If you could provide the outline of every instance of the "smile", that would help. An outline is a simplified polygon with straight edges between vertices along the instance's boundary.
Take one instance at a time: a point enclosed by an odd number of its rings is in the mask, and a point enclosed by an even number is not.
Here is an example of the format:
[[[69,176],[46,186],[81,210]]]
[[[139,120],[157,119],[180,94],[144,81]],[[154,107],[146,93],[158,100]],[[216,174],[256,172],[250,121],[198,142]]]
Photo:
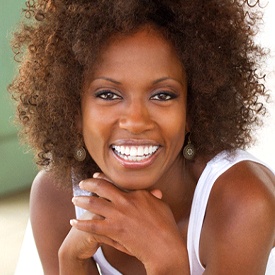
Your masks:
[[[142,161],[149,158],[156,153],[159,147],[159,146],[152,145],[146,146],[123,146],[113,145],[112,148],[115,154],[121,158],[127,161],[132,161],[137,162]]]

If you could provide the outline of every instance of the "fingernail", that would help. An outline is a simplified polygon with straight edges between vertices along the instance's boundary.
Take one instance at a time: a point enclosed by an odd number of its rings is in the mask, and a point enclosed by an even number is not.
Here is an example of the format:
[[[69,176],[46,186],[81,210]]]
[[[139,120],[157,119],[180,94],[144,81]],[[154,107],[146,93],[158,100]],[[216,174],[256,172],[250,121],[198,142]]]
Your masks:
[[[79,184],[79,188],[82,189],[83,189],[83,184],[84,184],[82,180]]]
[[[97,178],[101,175],[99,174],[101,173],[97,172],[93,174],[93,178]]]
[[[75,204],[77,200],[76,197],[73,197],[72,199],[72,203]]]
[[[75,219],[71,219],[70,221],[70,225],[73,226],[74,226],[79,222]]]

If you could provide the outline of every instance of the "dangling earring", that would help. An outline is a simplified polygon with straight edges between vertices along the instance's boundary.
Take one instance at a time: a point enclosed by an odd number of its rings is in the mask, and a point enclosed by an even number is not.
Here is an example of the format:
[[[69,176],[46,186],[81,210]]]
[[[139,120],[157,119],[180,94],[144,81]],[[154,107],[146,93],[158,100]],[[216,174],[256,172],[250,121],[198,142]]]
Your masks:
[[[81,162],[85,160],[87,154],[85,148],[83,147],[79,147],[81,148],[76,148],[74,152],[74,157],[77,161]]]
[[[194,145],[191,143],[191,139],[190,138],[191,134],[189,132],[188,138],[188,142],[186,146],[184,146],[183,151],[183,155],[185,159],[189,160],[193,160],[196,152]]]

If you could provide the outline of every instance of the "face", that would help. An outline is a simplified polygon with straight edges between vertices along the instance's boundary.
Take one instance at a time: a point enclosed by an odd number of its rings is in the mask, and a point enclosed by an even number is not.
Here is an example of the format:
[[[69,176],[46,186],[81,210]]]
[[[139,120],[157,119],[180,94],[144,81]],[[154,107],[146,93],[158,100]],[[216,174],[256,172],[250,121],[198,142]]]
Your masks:
[[[182,162],[181,151],[184,142],[186,123],[186,98],[187,92],[186,75],[173,47],[156,31],[145,29],[130,36],[121,37],[110,43],[100,56],[96,65],[93,70],[86,78],[82,100],[82,116],[81,127],[85,144],[91,156],[105,174],[109,178],[120,188],[129,190],[146,189],[151,189],[161,184],[163,178],[169,173],[173,173],[179,166],[179,162]]]

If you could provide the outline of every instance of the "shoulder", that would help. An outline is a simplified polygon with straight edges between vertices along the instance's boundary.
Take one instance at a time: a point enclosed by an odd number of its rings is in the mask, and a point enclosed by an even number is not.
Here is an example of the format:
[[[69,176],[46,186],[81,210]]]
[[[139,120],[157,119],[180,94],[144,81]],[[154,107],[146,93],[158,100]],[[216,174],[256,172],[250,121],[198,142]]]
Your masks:
[[[205,265],[216,266],[222,263],[223,268],[227,269],[224,274],[262,274],[271,249],[274,245],[275,239],[275,178],[273,173],[263,165],[249,161],[243,161],[234,165],[217,179],[211,191],[206,212],[201,238],[201,259]]]
[[[275,176],[268,168],[258,163],[250,161],[243,161],[234,165],[219,177],[212,188],[209,200],[209,204],[220,204],[224,211],[231,216],[233,211],[240,211],[247,208],[251,209],[255,207],[259,213],[262,208],[266,207],[269,209],[275,207]],[[228,212],[223,207],[229,207]]]
[[[72,196],[72,190],[69,188],[62,188],[58,187],[55,178],[51,172],[40,171],[35,178],[32,185],[30,200],[30,217],[35,241],[45,274],[58,274],[58,260],[57,256],[58,250],[61,244],[71,228],[69,222],[70,218],[74,218],[74,208],[71,202]]]
[[[31,191],[30,200],[31,213],[35,213],[36,211],[43,212],[43,214],[50,214],[53,218],[61,212],[64,216],[63,212],[72,214],[72,210],[68,212],[68,210],[74,209],[71,202],[72,196],[72,188],[68,187],[68,185],[64,185],[67,187],[59,187],[54,176],[51,172],[40,171],[35,178],[33,182]]]
[[[36,176],[34,179],[32,186],[31,193],[31,198],[37,198],[42,200],[42,202],[47,202],[45,203],[49,204],[48,202],[52,201],[58,205],[62,204],[68,197],[72,198],[72,189],[68,183],[64,182],[64,187],[61,187],[57,182],[53,173],[52,172],[48,172],[44,170],[41,170]],[[56,198],[62,199],[56,202]]]

